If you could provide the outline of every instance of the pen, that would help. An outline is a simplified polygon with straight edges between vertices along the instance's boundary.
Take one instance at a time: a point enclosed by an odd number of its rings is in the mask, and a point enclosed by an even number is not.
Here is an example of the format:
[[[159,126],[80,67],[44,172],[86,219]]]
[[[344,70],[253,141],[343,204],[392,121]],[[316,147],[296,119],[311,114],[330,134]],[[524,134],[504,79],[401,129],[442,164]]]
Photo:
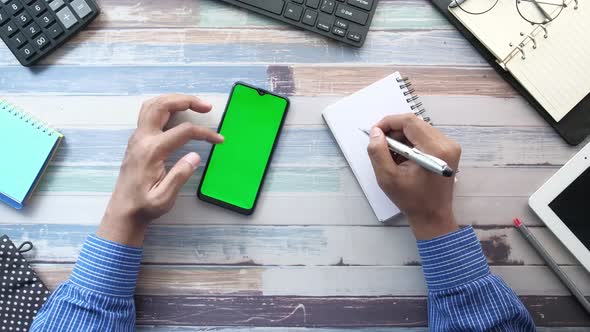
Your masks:
[[[524,238],[535,248],[537,252],[545,261],[551,269],[559,278],[576,298],[587,312],[590,313],[590,303],[586,299],[582,293],[558,265],[556,261],[552,258],[542,246],[540,242],[535,238],[526,225],[524,225],[518,218],[514,219],[514,224]]]
[[[466,1],[467,0],[453,0],[449,5],[450,8],[455,8],[457,7]]]
[[[416,162],[420,166],[430,171],[445,177],[452,177],[455,173],[453,169],[449,167],[445,161],[421,151],[416,148],[412,148],[387,136],[385,136],[390,150],[401,155],[409,160]],[[370,133],[367,129],[358,129],[370,137]]]

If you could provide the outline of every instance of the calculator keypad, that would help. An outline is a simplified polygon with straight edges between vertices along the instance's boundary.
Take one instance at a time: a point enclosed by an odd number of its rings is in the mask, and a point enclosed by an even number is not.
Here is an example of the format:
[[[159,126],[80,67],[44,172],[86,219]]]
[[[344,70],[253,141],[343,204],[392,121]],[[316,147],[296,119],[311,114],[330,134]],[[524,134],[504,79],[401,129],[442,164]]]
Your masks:
[[[94,0],[0,0],[0,36],[22,65],[29,66],[50,53],[57,48],[66,40],[82,29],[99,14],[99,9]]]

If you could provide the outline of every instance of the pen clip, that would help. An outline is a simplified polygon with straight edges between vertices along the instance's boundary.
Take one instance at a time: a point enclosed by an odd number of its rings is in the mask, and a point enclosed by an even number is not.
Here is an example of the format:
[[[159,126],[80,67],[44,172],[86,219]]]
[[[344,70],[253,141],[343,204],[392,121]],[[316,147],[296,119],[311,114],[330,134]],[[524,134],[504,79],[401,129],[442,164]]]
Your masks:
[[[448,164],[443,160],[431,155],[425,153],[416,148],[413,148],[414,153],[421,155],[433,161],[437,164],[442,168],[444,168],[448,166]]]

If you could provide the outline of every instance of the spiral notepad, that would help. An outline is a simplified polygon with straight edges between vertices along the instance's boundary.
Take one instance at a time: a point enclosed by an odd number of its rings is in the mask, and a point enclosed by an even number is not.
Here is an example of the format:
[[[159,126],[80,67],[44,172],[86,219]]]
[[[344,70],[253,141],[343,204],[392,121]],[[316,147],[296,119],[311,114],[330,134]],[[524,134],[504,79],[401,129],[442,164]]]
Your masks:
[[[397,215],[400,211],[391,201],[379,187],[367,152],[368,138],[359,128],[370,128],[385,116],[412,112],[419,116],[423,116],[425,111],[411,87],[411,82],[397,72],[353,94],[326,108],[322,113],[323,117],[333,134],[378,219],[383,222]],[[431,119],[422,117],[426,122]]]
[[[0,99],[0,153],[2,160],[0,164],[0,200],[17,209],[22,208],[33,192],[48,164],[58,147],[63,137],[60,133],[54,130],[25,112]]]
[[[514,77],[558,123],[563,118],[590,93],[590,40],[588,32],[590,28],[590,7],[588,3],[575,0],[565,0],[566,7],[562,9],[558,18],[545,24],[532,24],[526,21],[518,14],[514,0],[498,0],[497,5],[487,12],[479,15],[470,15],[458,7],[448,9],[496,58],[498,63]]]

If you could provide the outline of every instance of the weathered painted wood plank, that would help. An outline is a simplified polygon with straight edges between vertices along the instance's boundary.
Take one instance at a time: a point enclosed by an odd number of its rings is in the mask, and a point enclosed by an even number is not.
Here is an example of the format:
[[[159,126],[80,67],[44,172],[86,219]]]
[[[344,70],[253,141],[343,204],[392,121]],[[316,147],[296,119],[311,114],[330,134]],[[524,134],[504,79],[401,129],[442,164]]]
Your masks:
[[[155,96],[152,95],[136,96],[54,96],[36,95],[32,96],[4,95],[8,100],[44,120],[48,121],[54,126],[64,128],[90,127],[103,129],[116,127],[133,128],[136,124],[140,106],[142,102]],[[521,97],[507,98],[500,98],[481,96],[461,96],[428,95],[420,97],[435,125],[468,126],[548,127],[546,123]],[[325,125],[320,112],[345,96],[307,97],[291,97],[291,106],[286,126]],[[211,127],[216,127],[227,102],[227,94],[197,94],[199,97],[212,103],[216,111],[206,114],[197,114],[189,112],[180,113],[173,119],[173,123],[187,121]]]
[[[141,296],[136,298],[137,318],[138,324],[172,325],[212,325],[237,326],[338,327],[389,326],[426,326],[426,301],[422,298],[320,298],[254,297],[216,297],[212,298],[198,297],[187,298],[170,296],[162,297]]]
[[[237,267],[199,266],[143,265],[136,293],[140,295],[224,296],[228,295],[237,296],[413,296],[426,296],[427,292],[422,271],[420,266],[400,266],[384,267],[352,266],[324,267],[261,267],[245,266]],[[492,272],[504,279],[518,295],[568,296],[571,294],[546,266],[492,266]],[[33,267],[40,277],[52,290],[67,279],[73,267],[71,264],[35,264]],[[564,266],[563,269],[584,294],[590,296],[590,275],[582,266]],[[534,279],[521,277],[535,275]]]
[[[508,129],[502,127],[491,127],[437,126],[441,131],[461,144],[463,149],[460,167],[534,166],[560,166],[566,163],[584,144],[577,147],[572,147],[563,142],[551,128],[512,127]],[[123,157],[128,141],[134,129],[77,129],[59,128],[66,138],[53,160],[53,166],[113,166],[118,167]],[[287,127],[282,133],[272,163],[273,167],[333,167],[340,168],[348,166],[329,130],[325,126],[305,127]],[[191,142],[171,156],[171,160],[176,160],[186,153],[193,151],[198,152],[204,160],[208,158],[211,144],[204,142]],[[516,140],[522,144],[513,144]]]
[[[152,264],[251,265],[304,265],[308,266],[341,265],[419,265],[419,258],[412,233],[407,226],[388,227],[338,226],[221,226],[198,225],[184,226],[152,225],[145,243],[144,262]],[[36,245],[38,255],[31,260],[37,262],[74,262],[86,236],[96,229],[91,226],[36,224],[25,225],[1,224],[0,231],[7,234],[16,242],[31,241]],[[477,234],[490,263],[496,265],[543,265],[543,261],[515,229],[511,227],[505,228],[478,229]],[[545,227],[533,228],[534,233],[560,264],[577,265],[576,260]]]
[[[384,66],[289,66],[279,65],[269,66],[248,64],[240,66],[218,64],[220,65],[180,66],[119,66],[113,71],[110,67],[96,66],[85,67],[69,66],[40,66],[28,71],[17,66],[4,66],[0,67],[0,94],[28,94],[75,95],[126,95],[157,94],[170,92],[189,93],[227,93],[235,81],[242,80],[288,95],[318,96],[327,95],[343,95],[352,93],[398,70],[411,77],[420,95],[478,95],[500,97],[511,97],[516,95],[515,91],[489,67],[421,67],[382,65]]]
[[[429,330],[425,327],[421,328],[390,327],[347,328],[343,329],[337,328],[302,328],[280,327],[276,328],[270,327],[249,327],[245,328],[235,327],[213,327],[209,326],[205,327],[191,326],[193,327],[183,326],[138,326],[136,331],[143,332],[209,332],[213,331],[220,332],[243,332],[247,331],[258,332],[426,332]],[[543,327],[539,327],[536,331],[543,332],[587,332],[587,327],[553,327],[549,328]]]
[[[119,172],[119,167],[56,167],[50,166],[46,172],[43,180],[38,188],[38,192],[64,192],[69,193],[73,192],[82,193],[109,193],[113,191]],[[270,169],[262,190],[272,192],[311,193],[340,192],[342,187],[340,171],[326,168],[300,168],[281,167]],[[203,166],[196,171],[197,175],[192,177],[182,189],[184,193],[196,193],[196,189],[202,177]]]
[[[215,28],[267,28],[271,27],[284,29],[286,25],[253,13],[233,7],[215,0],[188,1],[184,0],[167,0],[168,7],[164,10],[159,1],[150,0],[138,2],[137,0],[99,0],[103,13],[91,26],[92,29],[159,27],[171,27],[190,28],[194,27]],[[425,0],[407,0],[401,1],[381,0],[371,28],[378,30],[389,29],[449,29],[453,27]]]
[[[266,66],[243,66],[219,65],[217,66],[178,66],[150,67],[134,66],[107,67],[41,66],[29,70],[14,66],[0,67],[0,94],[15,93],[25,94],[34,91],[35,94],[80,95],[80,94],[107,95],[159,94],[170,92],[200,93],[215,92],[229,92],[234,81],[243,80],[262,87],[270,88]]]
[[[311,96],[348,94],[357,91],[390,74],[395,71],[399,71],[402,75],[410,77],[418,95],[480,95],[500,97],[511,97],[517,94],[492,68],[445,67],[437,66],[429,67],[391,66],[380,66],[345,67],[303,66],[290,67],[292,74],[278,76],[287,78],[281,80],[276,78],[277,91],[299,95]]]
[[[329,297],[325,298],[315,297],[214,297],[138,296],[136,300],[138,324],[147,325],[194,325],[304,327],[333,327],[398,326],[402,327],[426,326],[426,299],[407,297]],[[529,296],[521,298],[531,313],[537,325],[544,326],[590,326],[590,318],[573,297],[556,297]]]
[[[389,327],[384,328],[380,327],[356,328],[348,328],[344,329],[334,328],[302,328],[280,327],[276,328],[268,327],[249,327],[245,328],[235,327],[213,327],[209,326],[205,327],[199,327],[195,326],[191,327],[185,326],[137,326],[137,332],[209,332],[213,331],[220,332],[301,332],[427,332],[427,328],[419,328]],[[564,332],[579,332],[586,331],[579,328],[558,328],[551,331]],[[546,332],[543,328],[538,330],[542,332]]]
[[[175,207],[170,213],[154,222],[156,224],[192,225],[197,224],[222,225],[313,225],[372,226],[380,224],[363,196],[350,196],[337,193],[330,195],[326,193],[310,193],[300,194],[263,192],[257,210],[251,218],[245,218],[238,214],[198,201],[192,192],[178,198]],[[18,224],[57,224],[98,225],[108,202],[109,194],[99,194],[93,193],[69,195],[52,193],[35,195],[24,211],[18,211],[8,208],[0,208],[0,220]],[[528,197],[456,197],[455,202],[455,213],[460,225],[479,225],[487,227],[498,226],[510,226],[513,218],[517,216],[531,226],[539,226],[543,223],[528,207]],[[406,225],[407,221],[404,216],[395,221],[395,225]],[[301,211],[307,211],[304,217],[300,216]],[[74,205],[78,209],[71,209]]]
[[[359,49],[335,42],[325,42],[322,37],[295,30],[263,30],[241,29],[237,30],[165,29],[153,34],[153,29],[125,29],[121,30],[86,30],[60,48],[51,56],[38,64],[45,65],[63,65],[102,66],[106,64],[115,65],[155,65],[162,66],[195,65],[225,63],[233,65],[258,63],[267,64],[337,64],[344,63],[464,66],[488,66],[485,61],[458,32],[452,31],[389,32],[381,31],[372,32],[364,47]],[[0,65],[16,65],[16,60],[8,50],[1,50],[0,55]],[[429,52],[436,48],[439,52]]]
[[[319,194],[322,198],[327,195],[339,197],[343,199],[351,197],[365,197],[349,167],[345,166],[306,167],[297,165],[292,166],[271,165],[269,175],[262,190],[272,196],[301,193],[306,188],[309,195]],[[460,197],[528,197],[557,171],[557,167],[465,167],[460,169],[460,174],[456,185],[455,196]],[[82,195],[107,195],[111,193],[118,175],[119,166],[51,166],[46,176],[41,182],[38,193],[42,195],[63,194]],[[202,176],[202,166],[183,188],[180,195],[193,197]],[[287,179],[288,175],[294,179]]]

